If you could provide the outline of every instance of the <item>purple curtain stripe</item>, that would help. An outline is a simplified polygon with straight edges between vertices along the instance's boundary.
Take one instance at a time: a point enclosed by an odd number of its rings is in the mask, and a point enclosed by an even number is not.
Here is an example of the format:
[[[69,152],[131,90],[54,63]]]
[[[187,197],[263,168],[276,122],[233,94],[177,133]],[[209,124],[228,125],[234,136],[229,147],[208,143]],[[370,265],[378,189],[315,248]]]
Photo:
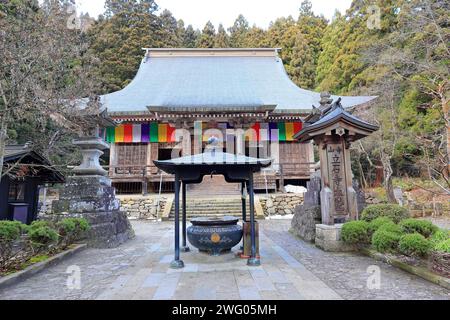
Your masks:
[[[142,124],[141,131],[141,142],[150,142],[150,124],[146,123],[147,124]]]

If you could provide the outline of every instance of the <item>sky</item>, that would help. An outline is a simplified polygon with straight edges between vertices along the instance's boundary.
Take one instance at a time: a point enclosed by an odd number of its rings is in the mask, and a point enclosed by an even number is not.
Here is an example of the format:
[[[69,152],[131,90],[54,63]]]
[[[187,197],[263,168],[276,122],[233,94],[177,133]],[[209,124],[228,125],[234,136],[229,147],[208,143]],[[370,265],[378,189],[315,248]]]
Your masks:
[[[284,17],[291,15],[296,18],[302,0],[195,0],[156,0],[160,12],[164,9],[170,10],[176,19],[182,19],[186,25],[192,24],[194,28],[202,29],[209,19],[216,27],[221,23],[227,28],[231,26],[238,15],[242,13],[251,25],[256,24],[258,27],[267,28],[270,22],[279,17]],[[349,8],[352,0],[311,0],[314,12],[317,14],[323,14],[326,18],[331,19],[336,9],[343,13]],[[88,12],[90,16],[95,17],[104,12],[104,0],[76,0],[77,8],[78,13],[83,12]]]

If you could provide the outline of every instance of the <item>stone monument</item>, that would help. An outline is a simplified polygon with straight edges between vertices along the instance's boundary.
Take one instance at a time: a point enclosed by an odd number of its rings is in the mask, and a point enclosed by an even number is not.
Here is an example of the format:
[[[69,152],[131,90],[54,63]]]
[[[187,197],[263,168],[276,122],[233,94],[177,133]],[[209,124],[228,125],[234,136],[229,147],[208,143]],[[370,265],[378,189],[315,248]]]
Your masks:
[[[73,169],[73,175],[67,178],[64,187],[60,192],[59,200],[55,200],[52,204],[53,218],[57,219],[62,216],[81,217],[86,218],[91,225],[87,235],[88,244],[93,247],[100,248],[109,248],[116,247],[134,236],[134,233],[125,213],[120,211],[120,202],[115,196],[115,190],[107,176],[108,172],[101,167],[99,159],[105,149],[109,149],[109,144],[103,140],[101,132],[108,126],[115,126],[114,122],[107,116],[106,111],[84,115],[89,121],[88,129],[84,135],[73,140],[73,144],[80,147],[83,159],[81,164]]]
[[[320,191],[321,189],[321,180],[319,172],[314,172],[311,176],[310,180],[307,184],[307,191],[304,195],[304,203],[295,207],[295,212],[291,224],[290,232],[308,242],[314,242],[316,233],[316,225],[321,223]]]
[[[345,111],[340,103],[340,98],[333,103],[326,103],[331,101],[327,95],[322,95],[321,107],[317,109],[305,119],[306,126],[294,137],[302,142],[313,140],[318,147],[320,160],[320,175],[321,183],[320,198],[321,224],[316,225],[315,245],[327,250],[346,250],[344,245],[340,240],[340,231],[343,223],[350,220],[357,220],[359,213],[358,195],[353,186],[350,156],[350,147],[351,143],[367,136],[379,128],[362,120]]]

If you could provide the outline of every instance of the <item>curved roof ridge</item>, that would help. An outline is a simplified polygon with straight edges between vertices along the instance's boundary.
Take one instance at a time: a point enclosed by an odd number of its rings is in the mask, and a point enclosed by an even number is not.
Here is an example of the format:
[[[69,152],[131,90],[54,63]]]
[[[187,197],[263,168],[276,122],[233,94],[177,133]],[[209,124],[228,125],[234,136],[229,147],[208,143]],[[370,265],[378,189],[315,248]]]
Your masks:
[[[154,56],[150,53],[143,58],[136,75],[130,83],[121,90],[101,96],[101,101],[110,113],[135,113],[148,112],[148,109],[175,111],[220,111],[232,108],[252,111],[267,105],[276,106],[274,113],[284,112],[303,113],[312,109],[313,105],[319,105],[320,99],[320,93],[298,87],[289,77],[280,57],[276,54],[275,49],[267,48],[259,48],[264,51],[273,50],[271,54],[227,55],[171,55],[172,49],[156,49],[160,51],[165,51],[164,55]],[[369,102],[376,97],[370,96],[342,96],[342,103],[345,108],[352,107]],[[179,48],[178,51],[192,52],[190,50]],[[200,50],[207,53],[210,49]],[[225,53],[232,50],[222,49]],[[337,99],[338,95],[331,98]]]

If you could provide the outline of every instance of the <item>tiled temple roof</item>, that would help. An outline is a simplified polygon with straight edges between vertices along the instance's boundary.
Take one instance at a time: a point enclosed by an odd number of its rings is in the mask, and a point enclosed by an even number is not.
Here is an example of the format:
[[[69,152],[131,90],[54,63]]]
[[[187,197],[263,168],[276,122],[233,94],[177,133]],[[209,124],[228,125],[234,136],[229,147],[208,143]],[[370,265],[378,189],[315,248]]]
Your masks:
[[[142,61],[137,74],[130,84],[121,90],[101,96],[101,101],[111,114],[134,114],[145,113],[149,110],[154,111],[187,112],[245,111],[272,111],[276,113],[302,113],[309,112],[313,105],[318,106],[320,99],[320,93],[299,88],[289,79],[282,62],[277,53],[277,49],[147,49],[147,53]],[[346,108],[366,103],[374,99],[374,96],[342,96],[341,104]],[[333,100],[338,96],[331,96]]]

